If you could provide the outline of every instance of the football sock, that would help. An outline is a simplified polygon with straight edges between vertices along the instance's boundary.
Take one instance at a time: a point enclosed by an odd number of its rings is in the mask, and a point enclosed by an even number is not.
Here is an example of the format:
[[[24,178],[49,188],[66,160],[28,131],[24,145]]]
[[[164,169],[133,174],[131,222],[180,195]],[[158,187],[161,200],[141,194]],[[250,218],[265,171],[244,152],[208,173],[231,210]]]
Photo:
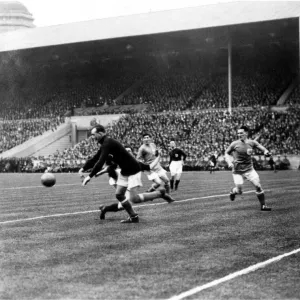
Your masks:
[[[137,214],[133,209],[131,204],[127,199],[121,202],[122,204],[122,205],[126,211],[130,216],[131,217],[133,217],[137,215]]]
[[[174,180],[172,178],[170,181],[170,186],[172,190],[174,187]]]
[[[118,203],[116,203],[106,206],[105,207],[105,211],[108,212],[116,212],[124,209],[123,207],[119,207]]]
[[[171,184],[167,183],[165,185],[166,194],[167,192],[169,195],[170,191],[170,185]]]
[[[262,193],[257,194],[257,197],[261,205],[265,205],[265,197],[264,192],[260,192]]]
[[[176,180],[175,183],[175,189],[177,189],[179,184],[180,180]]]

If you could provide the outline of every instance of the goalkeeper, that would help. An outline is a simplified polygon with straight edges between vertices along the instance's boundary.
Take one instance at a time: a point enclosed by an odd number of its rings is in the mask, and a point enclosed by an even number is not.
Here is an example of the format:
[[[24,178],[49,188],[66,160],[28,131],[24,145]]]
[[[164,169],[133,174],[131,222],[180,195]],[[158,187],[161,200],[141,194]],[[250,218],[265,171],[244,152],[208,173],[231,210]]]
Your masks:
[[[161,198],[161,194],[157,195],[153,193],[145,193],[139,194],[138,189],[142,186],[141,173],[140,172],[132,176],[131,181],[130,187],[128,187],[125,196],[125,201],[130,201],[132,197],[131,196],[135,197],[134,203],[138,203],[143,202],[152,201],[157,198]],[[95,178],[103,174],[107,173],[109,178],[109,184],[115,188],[117,188],[118,179],[120,175],[120,171],[119,167],[113,160],[113,156],[109,155],[106,161],[106,166],[95,175]],[[100,211],[100,220],[104,220],[106,212],[117,212],[125,209],[124,208],[121,202],[106,205],[108,206],[102,205],[99,207]],[[158,154],[156,158],[151,164],[145,164],[141,162],[138,162],[141,172],[146,171],[150,172],[159,163],[160,157]],[[165,194],[163,198],[169,203],[175,201],[169,195]],[[130,146],[125,146],[125,149],[133,156],[132,150]],[[85,176],[82,173],[83,169],[79,170],[79,174],[83,177]]]
[[[249,130],[247,126],[240,126],[237,132],[238,140],[232,142],[225,152],[225,158],[228,164],[229,168],[232,168],[233,176],[235,187],[231,189],[230,196],[230,200],[234,202],[236,195],[242,195],[242,188],[245,178],[249,181],[255,186],[256,190],[256,194],[259,201],[260,205],[262,211],[271,211],[271,208],[266,205],[265,200],[265,195],[263,190],[261,186],[260,179],[258,174],[253,167],[252,157],[254,148],[256,148],[262,151],[266,157],[270,157],[271,155],[269,151],[255,140],[248,139],[248,134]]]

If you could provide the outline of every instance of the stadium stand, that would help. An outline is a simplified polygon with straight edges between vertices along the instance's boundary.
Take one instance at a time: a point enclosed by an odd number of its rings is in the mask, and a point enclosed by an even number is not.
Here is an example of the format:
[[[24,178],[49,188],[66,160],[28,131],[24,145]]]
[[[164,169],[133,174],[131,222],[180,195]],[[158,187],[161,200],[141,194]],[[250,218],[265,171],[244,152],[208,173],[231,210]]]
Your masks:
[[[147,129],[153,134],[155,142],[162,148],[162,165],[167,166],[169,161],[168,152],[168,145],[170,140],[176,140],[177,145],[188,154],[185,170],[205,170],[207,165],[207,158],[213,153],[224,154],[225,149],[236,136],[236,130],[239,124],[247,124],[251,129],[251,137],[257,139],[272,150],[273,156],[286,157],[287,154],[300,154],[300,127],[300,107],[289,110],[283,113],[271,111],[267,108],[256,108],[251,110],[243,108],[234,111],[230,117],[224,110],[190,111],[179,113],[174,112],[167,114],[146,114],[142,113],[123,116],[116,124],[107,127],[109,135],[120,140],[125,144],[130,144],[136,152],[141,143],[142,133]],[[57,172],[78,170],[86,160],[97,151],[98,147],[92,140],[86,139],[72,147],[60,152],[59,151],[48,157],[41,157],[32,159],[33,165],[32,172],[43,171],[48,167]],[[269,169],[268,160],[264,159],[257,152],[258,158],[255,162],[257,169]],[[227,163],[221,158],[218,167],[221,171],[227,169]],[[284,169],[288,164],[278,164],[278,169]]]
[[[100,44],[103,48],[90,44],[95,47],[92,51],[82,44],[82,58],[77,60],[78,52],[67,49],[61,51],[62,58],[55,54],[55,47],[44,51],[52,56],[49,61],[43,60],[44,53],[37,50],[32,52],[43,62],[34,69],[24,63],[26,56],[30,57],[30,51],[17,59],[8,59],[5,53],[2,57],[0,89],[1,104],[0,119],[0,154],[20,144],[49,130],[55,131],[58,125],[64,122],[64,117],[110,114],[127,114],[107,130],[111,135],[126,144],[130,144],[136,151],[141,142],[141,133],[148,128],[154,136],[155,141],[162,149],[162,163],[168,165],[168,144],[171,139],[175,139],[179,147],[189,154],[186,163],[186,168],[205,168],[207,157],[214,152],[222,154],[231,141],[236,138],[235,131],[238,125],[242,123],[246,124],[251,128],[252,136],[257,138],[267,147],[274,150],[274,155],[300,154],[299,135],[299,84],[284,103],[291,108],[280,111],[271,110],[295,80],[297,76],[298,46],[292,33],[295,25],[298,31],[298,25],[293,19],[288,22],[262,24],[233,28],[233,36],[237,34],[232,53],[232,115],[227,114],[228,104],[228,62],[227,41],[215,41],[216,46],[211,45],[210,39],[199,39],[210,34],[212,30],[205,31],[189,32],[185,38],[180,34],[169,38],[168,49],[149,47],[149,42],[165,42],[162,36],[143,41],[136,39],[136,50],[124,46],[116,56],[109,56],[110,42]],[[73,147],[53,153],[50,157],[40,157],[32,159],[45,167],[56,166],[57,170],[77,169],[96,149],[90,140],[84,140]],[[215,30],[215,39],[221,38],[224,32]],[[257,164],[262,167],[268,163],[258,159]],[[221,158],[220,168],[227,168]],[[33,163],[34,170],[40,170],[37,163]],[[100,48],[105,52],[96,53]]]

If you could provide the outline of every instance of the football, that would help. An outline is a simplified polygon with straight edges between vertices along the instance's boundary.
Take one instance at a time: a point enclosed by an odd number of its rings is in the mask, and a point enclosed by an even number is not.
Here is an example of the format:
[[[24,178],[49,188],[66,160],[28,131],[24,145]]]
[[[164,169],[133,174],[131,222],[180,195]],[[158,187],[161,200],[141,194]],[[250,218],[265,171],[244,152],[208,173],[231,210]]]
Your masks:
[[[56,183],[56,179],[54,175],[55,174],[49,173],[44,173],[41,177],[41,183],[46,187],[51,187]]]

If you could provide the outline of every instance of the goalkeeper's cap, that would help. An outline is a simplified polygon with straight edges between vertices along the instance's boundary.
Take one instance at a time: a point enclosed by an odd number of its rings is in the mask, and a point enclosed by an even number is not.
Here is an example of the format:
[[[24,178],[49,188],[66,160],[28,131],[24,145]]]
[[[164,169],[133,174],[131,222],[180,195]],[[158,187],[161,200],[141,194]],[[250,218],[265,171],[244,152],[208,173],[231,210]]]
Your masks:
[[[100,132],[105,133],[105,129],[104,126],[97,124],[99,125],[97,125],[94,127],[93,128],[91,131],[91,134],[99,133]]]

